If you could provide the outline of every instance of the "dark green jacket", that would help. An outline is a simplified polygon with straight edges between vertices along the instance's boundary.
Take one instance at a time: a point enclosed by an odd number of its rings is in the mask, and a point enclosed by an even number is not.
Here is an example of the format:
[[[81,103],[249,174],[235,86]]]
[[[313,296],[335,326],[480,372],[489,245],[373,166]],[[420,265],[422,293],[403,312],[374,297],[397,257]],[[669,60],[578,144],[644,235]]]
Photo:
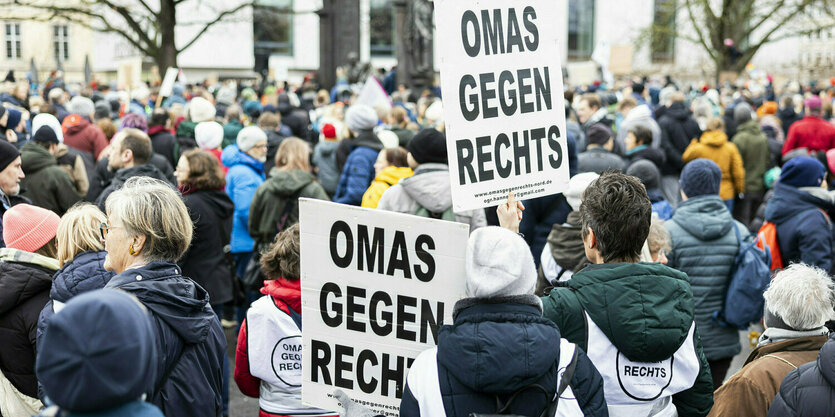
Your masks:
[[[228,145],[236,143],[237,136],[239,132],[243,129],[243,125],[239,121],[235,120],[228,121],[223,127],[224,137],[222,143],[222,148],[225,149]]]
[[[733,137],[732,141],[737,147],[742,158],[745,171],[746,192],[762,192],[765,190],[764,183],[764,175],[770,163],[770,152],[767,138],[760,128],[756,121],[751,120],[738,127],[737,132]]]
[[[21,148],[21,162],[25,177],[21,181],[21,195],[30,199],[34,205],[51,210],[61,216],[73,205],[83,198],[77,193],[74,183],[67,172],[58,166],[57,161],[46,149],[30,141]]]
[[[298,198],[311,198],[325,200],[329,200],[325,191],[310,173],[300,170],[284,171],[273,168],[270,173],[270,177],[258,188],[250,205],[249,222],[249,231],[256,244],[270,244],[278,232],[298,222],[299,216]],[[286,219],[281,219],[284,215],[286,204],[294,204],[288,209]]]
[[[673,356],[686,339],[693,322],[693,298],[686,274],[656,263],[613,263],[588,266],[573,276],[566,287],[554,288],[547,297],[543,297],[543,315],[557,324],[563,338],[577,344],[587,351],[587,330],[584,311],[627,359],[639,362],[657,362]],[[706,416],[713,404],[712,379],[697,330],[695,336],[696,350],[701,361],[701,370],[692,388],[673,395],[673,402],[681,417]]]

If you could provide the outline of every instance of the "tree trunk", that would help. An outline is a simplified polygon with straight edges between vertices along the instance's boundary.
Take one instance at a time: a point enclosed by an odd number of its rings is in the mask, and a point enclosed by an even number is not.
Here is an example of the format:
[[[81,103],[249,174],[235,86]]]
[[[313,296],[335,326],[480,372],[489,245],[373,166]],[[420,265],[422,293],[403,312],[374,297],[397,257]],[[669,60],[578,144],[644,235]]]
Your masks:
[[[162,0],[160,3],[160,10],[158,17],[160,36],[160,40],[159,51],[155,59],[157,65],[161,74],[165,74],[168,67],[177,67],[177,58],[178,52],[175,42],[176,8],[173,0]]]

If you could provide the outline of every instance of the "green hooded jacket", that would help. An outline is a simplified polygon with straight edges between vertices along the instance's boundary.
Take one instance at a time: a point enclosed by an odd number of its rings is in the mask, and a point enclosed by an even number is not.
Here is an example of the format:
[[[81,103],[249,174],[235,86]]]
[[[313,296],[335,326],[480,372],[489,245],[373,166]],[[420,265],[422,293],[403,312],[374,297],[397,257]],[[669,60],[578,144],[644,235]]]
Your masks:
[[[611,263],[588,266],[574,275],[566,287],[555,288],[548,296],[542,298],[544,316],[557,324],[563,337],[588,351],[587,341],[588,337],[584,311],[626,358],[638,362],[658,362],[672,356],[686,339],[694,318],[694,301],[686,274],[657,263]],[[701,365],[701,370],[693,386],[689,389],[673,395],[673,402],[682,417],[707,415],[713,403],[713,385],[709,367],[703,351],[697,330],[694,338]]]
[[[30,199],[34,205],[50,210],[61,216],[71,207],[83,198],[76,191],[75,184],[66,171],[59,166],[55,157],[50,154],[48,150],[30,141],[21,148],[21,166],[26,176],[21,180],[21,195]]]
[[[280,225],[282,230],[298,222],[299,217],[298,198],[311,198],[325,200],[329,200],[326,192],[310,173],[300,170],[285,171],[274,168],[270,172],[270,176],[257,190],[250,206],[249,223],[249,231],[257,246],[271,243],[279,230]],[[292,204],[292,207],[287,208],[287,217],[282,220],[285,212],[286,204]]]
[[[737,146],[743,162],[746,176],[746,192],[762,192],[765,190],[764,179],[764,175],[770,164],[771,157],[768,140],[756,121],[751,120],[738,127],[737,132],[731,141]]]

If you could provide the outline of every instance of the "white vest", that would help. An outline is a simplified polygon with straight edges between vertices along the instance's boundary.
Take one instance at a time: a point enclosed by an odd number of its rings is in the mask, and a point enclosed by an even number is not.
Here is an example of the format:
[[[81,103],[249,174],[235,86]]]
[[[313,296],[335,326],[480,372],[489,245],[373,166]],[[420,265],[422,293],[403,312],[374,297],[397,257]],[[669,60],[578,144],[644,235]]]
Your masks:
[[[336,413],[310,407],[301,402],[302,358],[302,341],[301,332],[291,316],[279,309],[271,296],[264,296],[253,303],[247,313],[247,352],[249,361],[250,373],[261,380],[259,399],[260,408],[268,413],[292,416],[298,414],[307,416],[332,415]]]
[[[604,379],[604,390],[610,417],[634,416],[677,417],[677,411],[672,402],[672,395],[691,388],[700,372],[700,361],[694,345],[694,336],[695,324],[692,322],[686,339],[672,357],[656,363],[633,362],[626,358],[611,342],[589,316],[585,313],[588,326],[588,347],[587,354]]]
[[[417,357],[410,368],[407,378],[407,384],[419,406],[421,417],[442,417],[446,416],[441,393],[439,380],[437,360],[437,346],[424,351]],[[584,415],[578,403],[570,385],[569,385],[560,397],[555,417],[572,417]],[[565,339],[560,339],[560,356],[556,386],[559,387],[562,376],[573,357],[576,346]]]

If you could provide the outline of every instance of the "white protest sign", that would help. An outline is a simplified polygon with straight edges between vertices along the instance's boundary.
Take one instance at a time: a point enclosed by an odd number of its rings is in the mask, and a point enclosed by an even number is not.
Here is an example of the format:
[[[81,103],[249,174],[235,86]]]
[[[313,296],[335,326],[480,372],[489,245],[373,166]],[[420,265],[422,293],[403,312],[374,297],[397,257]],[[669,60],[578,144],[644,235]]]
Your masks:
[[[521,200],[562,192],[567,186],[569,176],[559,39],[566,29],[553,23],[559,21],[560,2],[549,0],[524,0],[509,2],[505,0],[435,0],[436,29],[439,41],[441,88],[445,102],[444,111],[454,211],[459,211],[497,205],[512,190]]]
[[[164,97],[170,97],[173,92],[173,87],[180,69],[173,67],[166,68],[167,69],[159,90],[159,96]]]
[[[451,324],[453,306],[464,294],[464,259],[469,230],[468,225],[402,214],[343,205],[318,200],[300,199],[302,316],[302,401],[308,404],[337,412],[341,410],[332,394],[337,388],[345,391],[350,397],[380,414],[397,416],[408,369],[419,353],[437,344],[437,328],[443,323]]]

